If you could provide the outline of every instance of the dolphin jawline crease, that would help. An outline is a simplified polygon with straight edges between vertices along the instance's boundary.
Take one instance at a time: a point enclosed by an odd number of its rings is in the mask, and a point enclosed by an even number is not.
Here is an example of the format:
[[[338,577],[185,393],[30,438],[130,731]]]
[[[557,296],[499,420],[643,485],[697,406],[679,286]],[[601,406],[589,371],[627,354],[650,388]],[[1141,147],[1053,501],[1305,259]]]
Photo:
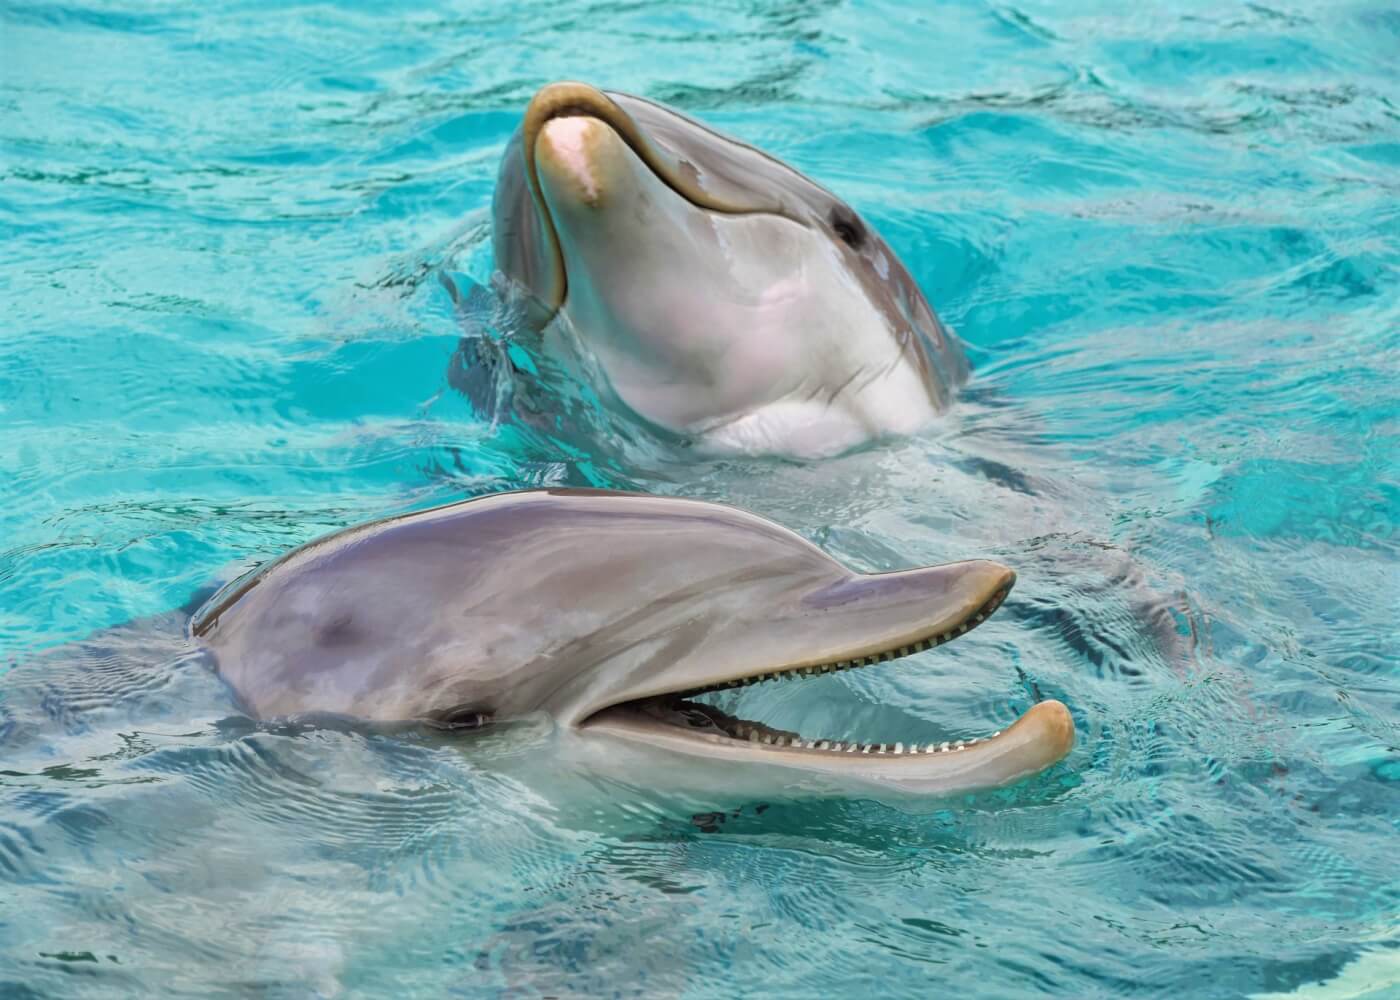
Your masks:
[[[983,622],[1006,598],[1016,574],[1001,564],[979,560],[877,574],[854,573],[790,530],[737,508],[696,500],[583,490],[539,490],[494,495],[353,527],[304,545],[218,592],[193,619],[190,628],[251,716],[275,719],[325,713],[379,723],[421,723],[446,728],[542,717],[551,720],[571,766],[603,771],[632,768],[671,785],[847,794],[860,789],[923,795],[1005,786],[1063,759],[1074,743],[1074,724],[1061,702],[1042,701],[1001,731],[975,738],[931,734],[916,742],[839,739],[782,730],[729,714],[702,697],[712,692],[867,668],[950,642]]]

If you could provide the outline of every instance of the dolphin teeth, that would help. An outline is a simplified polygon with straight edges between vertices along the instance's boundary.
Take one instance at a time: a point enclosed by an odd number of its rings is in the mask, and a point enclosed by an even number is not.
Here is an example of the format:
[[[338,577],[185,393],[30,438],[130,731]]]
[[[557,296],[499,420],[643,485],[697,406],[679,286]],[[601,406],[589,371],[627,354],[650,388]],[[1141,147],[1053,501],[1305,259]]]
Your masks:
[[[774,735],[770,734],[765,737],[764,742],[768,745],[773,745],[777,739]]]
[[[904,752],[904,748],[902,742],[897,742],[894,746],[894,753],[898,754],[902,754]]]
[[[849,753],[855,752],[858,748],[858,744],[853,742],[845,747],[845,751]]]
[[[882,743],[878,745],[876,752],[880,754],[886,753],[886,744]]]
[[[982,622],[985,618],[985,614],[979,613],[974,618],[974,622]]]
[[[867,744],[862,747],[861,752],[866,754],[870,753],[872,748],[872,744]]]
[[[941,744],[940,748],[940,752],[945,752],[949,751],[950,747],[950,743],[945,741]]]
[[[943,634],[940,640],[941,642],[945,643],[949,641],[953,638],[953,634],[950,630],[950,632]]]
[[[816,745],[816,749],[825,750],[829,748],[829,741],[821,741]]]

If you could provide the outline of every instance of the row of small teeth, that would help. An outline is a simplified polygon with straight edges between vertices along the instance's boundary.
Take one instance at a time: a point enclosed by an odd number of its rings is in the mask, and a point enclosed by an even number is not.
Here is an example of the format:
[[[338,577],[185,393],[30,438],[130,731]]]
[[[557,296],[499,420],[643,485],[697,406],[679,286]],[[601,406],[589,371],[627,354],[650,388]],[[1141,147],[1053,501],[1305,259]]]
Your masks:
[[[945,633],[902,647],[878,654],[793,670],[773,672],[713,685],[697,689],[692,693],[703,693],[740,687],[772,680],[778,680],[800,676],[810,676],[856,668],[897,659],[941,645],[965,633],[983,621],[994,612],[1006,595],[1004,591],[992,598],[987,605],[968,621]]]
[[[906,748],[904,743],[847,743],[840,741],[823,740],[819,741],[788,737],[771,733],[765,734],[755,729],[740,727],[735,737],[757,744],[850,753],[881,754],[925,754],[957,752],[984,741],[980,738],[926,744],[922,750],[919,743],[912,743]],[[989,740],[1002,735],[999,731],[984,739]]]

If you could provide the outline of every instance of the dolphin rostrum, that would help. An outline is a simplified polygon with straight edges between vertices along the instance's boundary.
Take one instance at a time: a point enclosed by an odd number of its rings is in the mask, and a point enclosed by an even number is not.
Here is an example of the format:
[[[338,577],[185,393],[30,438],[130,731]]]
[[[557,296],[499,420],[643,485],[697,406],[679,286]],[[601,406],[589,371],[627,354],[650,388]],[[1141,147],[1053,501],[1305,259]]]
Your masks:
[[[582,362],[633,413],[710,451],[817,456],[839,452],[881,435],[916,432],[947,406],[969,370],[961,346],[939,321],[905,267],[883,239],[852,208],[790,166],[653,101],[577,83],[555,83],[537,92],[502,159],[493,205],[493,239],[496,267],[523,296],[529,325],[544,330],[544,349]]]
[[[193,618],[191,628],[249,713],[262,719],[328,714],[376,722],[418,722],[445,728],[477,728],[493,722],[551,719],[569,765],[607,774],[630,769],[674,786],[760,794],[881,792],[914,796],[1002,786],[1044,769],[1067,755],[1075,736],[1071,717],[1060,701],[1041,701],[1001,732],[972,740],[933,735],[919,742],[859,741],[779,730],[728,714],[704,699],[708,692],[870,666],[948,642],[975,627],[1000,605],[1016,578],[1010,568],[982,560],[878,574],[853,573],[795,533],[739,509],[696,500],[582,490],[540,490],[493,495],[350,528],[302,546],[220,592]]]

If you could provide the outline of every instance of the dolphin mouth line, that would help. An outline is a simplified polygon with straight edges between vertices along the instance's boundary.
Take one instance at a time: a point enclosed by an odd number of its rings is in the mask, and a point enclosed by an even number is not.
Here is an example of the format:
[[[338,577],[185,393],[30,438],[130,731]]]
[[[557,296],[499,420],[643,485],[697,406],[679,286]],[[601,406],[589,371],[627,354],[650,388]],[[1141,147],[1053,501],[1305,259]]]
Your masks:
[[[805,737],[796,732],[774,729],[760,722],[739,718],[694,698],[712,692],[750,686],[767,682],[817,676],[892,661],[945,644],[979,626],[1005,601],[1010,586],[1000,589],[974,612],[955,624],[942,623],[938,630],[917,641],[877,652],[852,656],[817,664],[787,667],[683,690],[614,703],[598,710],[576,724],[582,729],[603,726],[628,730],[644,736],[648,731],[710,743],[730,744],[780,752],[822,755],[841,754],[903,756],[939,754],[955,754],[981,744],[988,744],[1003,736],[1000,730],[989,736],[927,742],[867,742]]]

